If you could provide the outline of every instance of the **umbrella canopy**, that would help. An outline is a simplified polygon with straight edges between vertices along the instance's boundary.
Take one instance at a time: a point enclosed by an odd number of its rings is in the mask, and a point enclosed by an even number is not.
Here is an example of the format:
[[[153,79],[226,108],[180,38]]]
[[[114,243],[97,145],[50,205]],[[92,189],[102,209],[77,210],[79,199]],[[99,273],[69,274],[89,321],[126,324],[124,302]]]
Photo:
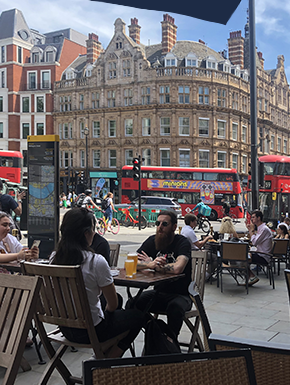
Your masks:
[[[238,6],[241,0],[209,0],[205,2],[200,2],[196,1],[190,2],[175,2],[161,1],[157,2],[152,0],[148,0],[143,3],[136,3],[136,1],[129,0],[117,1],[109,1],[101,0],[103,2],[144,9],[149,9],[151,10],[171,12],[181,14],[192,17],[207,21],[213,22],[226,25],[231,16]]]

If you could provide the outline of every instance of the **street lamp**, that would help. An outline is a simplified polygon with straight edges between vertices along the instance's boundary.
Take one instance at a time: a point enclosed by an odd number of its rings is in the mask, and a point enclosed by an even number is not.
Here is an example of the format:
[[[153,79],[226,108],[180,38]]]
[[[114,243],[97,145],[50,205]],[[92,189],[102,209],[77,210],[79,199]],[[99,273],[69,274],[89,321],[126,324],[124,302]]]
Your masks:
[[[89,180],[89,176],[88,159],[88,142],[89,128],[87,127],[85,127],[84,132],[85,137],[86,141],[85,140],[86,148],[86,187],[90,187],[88,185]]]

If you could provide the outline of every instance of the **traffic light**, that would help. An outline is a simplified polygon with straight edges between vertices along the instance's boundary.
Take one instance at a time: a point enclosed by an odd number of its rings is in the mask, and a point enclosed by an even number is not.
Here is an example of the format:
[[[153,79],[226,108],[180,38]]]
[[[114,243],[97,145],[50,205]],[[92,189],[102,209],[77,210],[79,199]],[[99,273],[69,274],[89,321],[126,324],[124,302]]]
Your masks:
[[[80,184],[84,184],[85,174],[85,172],[83,171],[81,171],[80,176]]]
[[[139,158],[134,158],[133,161],[133,178],[135,181],[139,181],[141,178],[141,162]]]

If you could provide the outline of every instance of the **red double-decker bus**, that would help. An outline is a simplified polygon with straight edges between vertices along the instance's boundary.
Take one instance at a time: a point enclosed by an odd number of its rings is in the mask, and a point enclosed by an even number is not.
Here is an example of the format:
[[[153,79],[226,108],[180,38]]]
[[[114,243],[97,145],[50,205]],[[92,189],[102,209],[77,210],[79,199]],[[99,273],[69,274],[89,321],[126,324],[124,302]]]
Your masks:
[[[237,170],[220,168],[211,169],[207,168],[173,167],[160,167],[142,166],[141,171],[141,195],[160,196],[175,198],[181,206],[183,216],[188,213],[193,209],[200,199],[206,204],[212,208],[210,220],[215,220],[223,216],[222,209],[223,199],[227,200],[231,206],[230,214],[237,218],[243,218],[244,214],[242,203],[242,191]],[[132,175],[132,166],[124,166],[122,169],[122,192],[121,203],[129,203],[138,196],[138,181],[134,181]]]
[[[274,227],[276,227],[279,220],[284,216],[288,215],[290,206],[290,157],[277,155],[267,155],[259,158],[259,177],[260,181],[259,194],[259,209],[264,213],[264,221],[272,222]],[[251,176],[249,176],[247,189],[248,193],[249,210],[256,209],[251,207]]]
[[[9,180],[10,182],[14,182],[22,184],[22,168],[23,156],[21,152],[17,151],[10,151],[6,150],[8,151],[0,151],[0,178],[4,178]]]

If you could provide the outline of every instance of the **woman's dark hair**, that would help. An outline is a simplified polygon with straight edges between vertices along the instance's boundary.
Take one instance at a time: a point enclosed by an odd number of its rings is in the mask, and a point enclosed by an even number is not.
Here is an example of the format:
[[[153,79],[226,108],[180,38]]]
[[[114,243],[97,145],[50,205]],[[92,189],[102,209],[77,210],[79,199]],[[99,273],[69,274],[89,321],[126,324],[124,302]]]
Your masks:
[[[279,227],[282,231],[284,235],[288,234],[288,231],[285,225],[280,224]]]
[[[65,214],[60,228],[61,234],[61,238],[57,246],[53,261],[54,264],[65,265],[78,265],[83,263],[83,251],[93,251],[88,244],[85,233],[92,230],[92,226],[95,227],[96,221],[95,217],[92,211],[91,211],[86,208],[73,208]]]

